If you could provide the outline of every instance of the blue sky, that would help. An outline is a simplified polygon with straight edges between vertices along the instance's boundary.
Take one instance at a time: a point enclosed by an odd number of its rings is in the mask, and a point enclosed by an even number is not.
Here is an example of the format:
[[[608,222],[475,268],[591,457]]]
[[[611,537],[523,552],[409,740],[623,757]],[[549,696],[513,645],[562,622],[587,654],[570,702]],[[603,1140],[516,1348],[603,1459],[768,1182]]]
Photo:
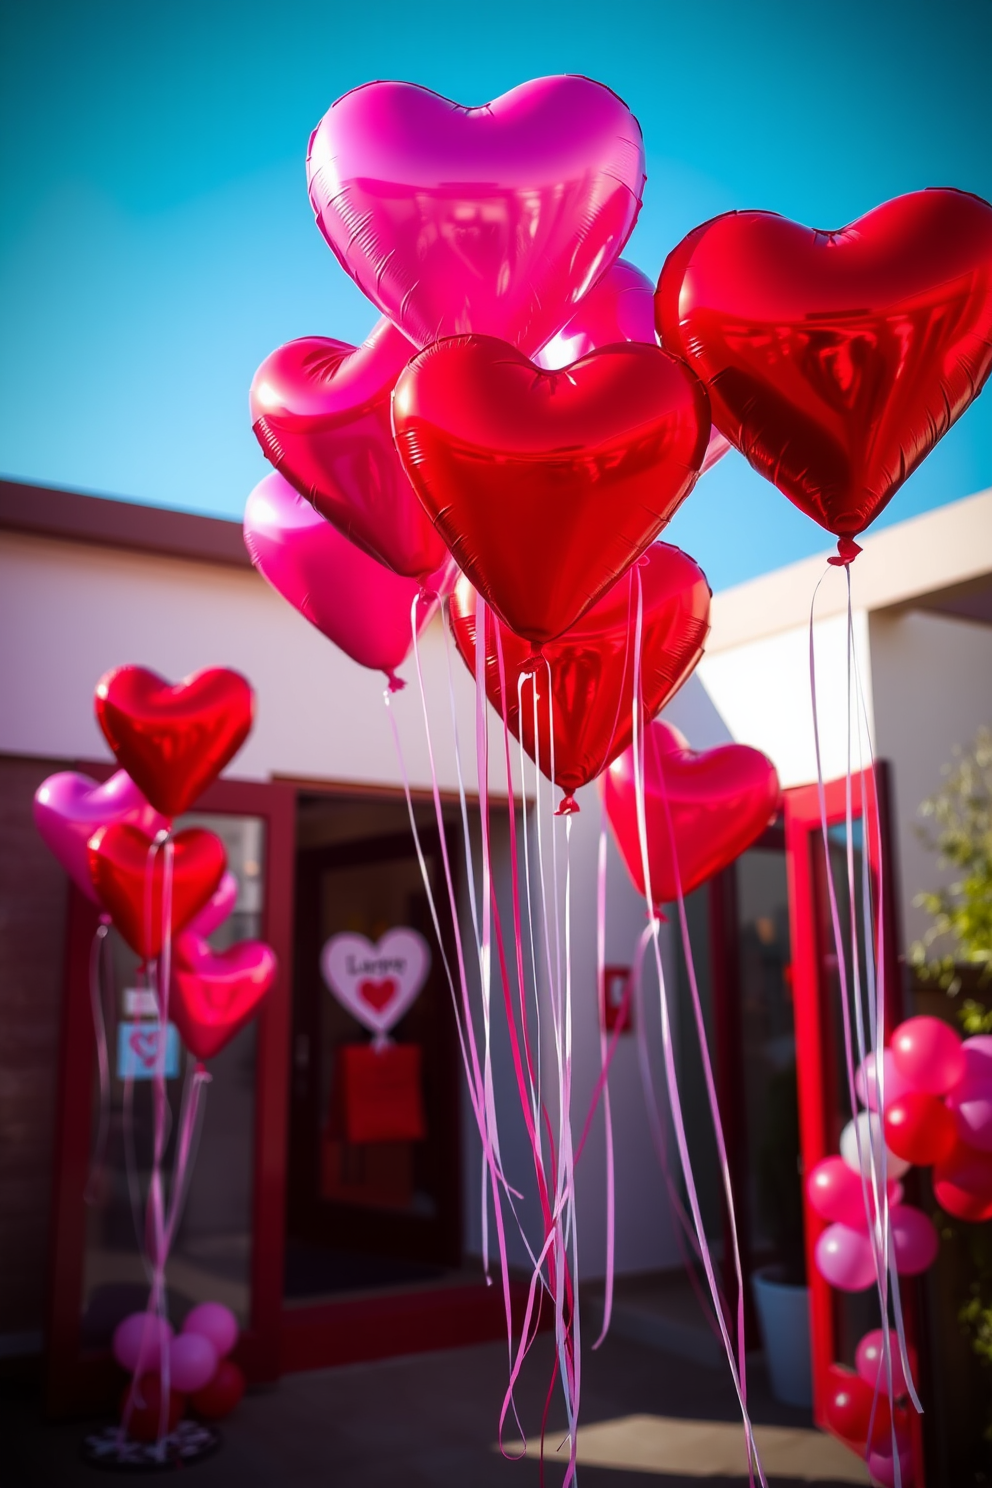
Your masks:
[[[682,0],[681,4],[504,1],[494,4],[301,3],[76,0],[76,4],[4,5],[0,74],[0,475],[236,518],[265,466],[249,428],[246,393],[255,366],[278,343],[307,332],[361,340],[377,316],[333,260],[313,224],[303,168],[309,131],[338,94],[373,77],[411,78],[466,104],[484,102],[531,75],[585,71],[620,92],[642,123],[649,162],[644,209],[626,255],[654,278],[669,248],[694,224],[730,207],[768,207],[820,228],[838,227],[890,196],[929,185],[954,185],[992,197],[988,84],[992,15],[989,0],[839,0],[813,6],[769,0]],[[825,535],[733,454],[703,480],[669,530],[721,588],[824,547]],[[987,391],[902,491],[881,520],[889,522],[992,485],[992,393]]]

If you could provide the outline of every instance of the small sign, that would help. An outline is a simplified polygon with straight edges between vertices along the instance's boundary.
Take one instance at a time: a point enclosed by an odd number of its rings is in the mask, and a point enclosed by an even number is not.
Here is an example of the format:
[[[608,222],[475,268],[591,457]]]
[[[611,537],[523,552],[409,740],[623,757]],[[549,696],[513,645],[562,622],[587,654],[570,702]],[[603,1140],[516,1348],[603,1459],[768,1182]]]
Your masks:
[[[420,933],[407,927],[395,927],[373,944],[360,934],[345,932],[330,937],[321,951],[320,964],[325,983],[342,1006],[365,1027],[382,1040],[414,1002],[426,980],[431,966],[430,946]]]
[[[630,982],[631,972],[629,967],[613,966],[605,966],[604,971],[604,1003],[603,1010],[604,1032],[628,1033],[632,1028],[631,987]]]
[[[124,994],[124,1002],[125,1012],[128,1018],[147,1017],[158,1018],[158,1006],[156,994],[150,988],[126,988]]]
[[[162,1027],[156,1023],[123,1021],[118,1024],[117,1053],[117,1078],[137,1080],[153,1079],[161,1053]],[[179,1038],[176,1026],[169,1022],[165,1028],[164,1073],[166,1078],[176,1078],[179,1073]]]

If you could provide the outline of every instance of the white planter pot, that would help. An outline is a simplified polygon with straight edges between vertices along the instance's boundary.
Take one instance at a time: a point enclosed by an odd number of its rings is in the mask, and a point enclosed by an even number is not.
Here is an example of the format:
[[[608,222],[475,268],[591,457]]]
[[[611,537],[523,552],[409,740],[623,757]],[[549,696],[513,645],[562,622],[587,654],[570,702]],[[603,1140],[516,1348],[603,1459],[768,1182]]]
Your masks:
[[[776,1279],[777,1267],[768,1265],[752,1274],[751,1281],[773,1396],[782,1403],[809,1408],[812,1404],[812,1380],[810,1342],[809,1288],[803,1286],[787,1285]]]

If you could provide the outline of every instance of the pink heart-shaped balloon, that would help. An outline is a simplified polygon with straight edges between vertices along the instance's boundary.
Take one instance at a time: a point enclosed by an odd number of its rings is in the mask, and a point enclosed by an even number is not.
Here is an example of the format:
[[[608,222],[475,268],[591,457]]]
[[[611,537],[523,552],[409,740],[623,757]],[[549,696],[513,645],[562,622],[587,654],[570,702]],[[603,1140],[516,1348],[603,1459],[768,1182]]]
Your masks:
[[[186,933],[204,940],[228,918],[234,909],[237,900],[239,889],[238,880],[228,868],[224,874],[217,889],[204,906],[186,927]]]
[[[256,373],[249,393],[253,430],[269,462],[355,545],[400,575],[421,578],[444,564],[446,549],[403,471],[391,437],[390,400],[396,379],[416,350],[387,319],[381,320],[361,348],[321,337],[306,337],[286,344],[266,358]]]
[[[533,360],[548,371],[563,369],[588,354],[609,345],[624,342],[644,342],[657,345],[654,320],[654,287],[646,275],[629,262],[619,259],[582,299],[571,318]],[[730,442],[712,425],[700,474],[706,473],[730,448]]]
[[[266,476],[249,496],[244,515],[244,541],[253,563],[265,579],[315,627],[360,665],[386,672],[392,686],[399,685],[393,673],[409,652],[412,643],[411,608],[421,589],[417,581],[393,573],[347,540],[278,474]],[[437,606],[437,595],[449,592],[458,571],[450,559],[439,572],[428,577],[427,592],[435,596],[418,604],[418,632],[428,622]]]
[[[419,85],[375,81],[348,93],[334,103],[311,136],[307,165],[310,197],[319,228],[344,269],[367,295],[419,348],[446,336],[475,332],[506,339],[528,355],[538,350],[568,320],[573,307],[619,255],[635,223],[645,179],[643,142],[637,121],[619,98],[607,87],[579,75],[530,80],[482,107],[461,107]]]
[[[679,884],[684,896],[734,860],[759,837],[779,809],[780,789],[775,767],[762,752],[741,744],[729,744],[696,753],[677,729],[659,719],[645,730],[644,766],[646,826],[652,897],[656,906],[677,899]],[[622,856],[638,891],[645,892],[637,819],[633,750],[629,749],[612,764],[602,777],[606,810]],[[666,795],[672,822],[669,831]]]
[[[90,871],[87,844],[97,829],[106,825],[121,823],[136,827],[151,839],[169,826],[168,821],[154,809],[124,770],[119,770],[102,784],[81,773],[61,772],[48,777],[36,791],[33,807],[35,824],[46,844],[81,891],[95,903],[99,903]]]
[[[260,941],[241,942],[220,953],[214,952],[205,941],[187,931],[176,938],[170,997],[170,1013],[186,1046],[200,1060],[210,1059],[220,1051],[250,1019],[275,979],[278,964],[273,948]]]

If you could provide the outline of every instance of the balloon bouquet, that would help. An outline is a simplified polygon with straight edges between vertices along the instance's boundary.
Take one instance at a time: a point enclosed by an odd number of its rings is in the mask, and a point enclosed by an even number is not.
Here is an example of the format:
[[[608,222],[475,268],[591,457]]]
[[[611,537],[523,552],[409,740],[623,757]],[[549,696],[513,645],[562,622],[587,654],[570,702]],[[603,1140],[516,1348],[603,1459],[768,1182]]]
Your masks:
[[[482,902],[468,874],[479,982],[480,1048],[450,865],[444,865],[457,951],[449,976],[493,1206],[510,1324],[503,1212],[516,1195],[502,1167],[490,1061],[492,963],[497,958],[520,1106],[528,1132],[542,1217],[520,1347],[511,1351],[508,1402],[544,1296],[552,1308],[572,1448],[565,1485],[574,1477],[579,1386],[571,1071],[570,833],[578,789],[600,777],[605,813],[650,916],[639,957],[652,947],[659,981],[669,1096],[697,1240],[744,1414],[750,1459],[764,1482],[747,1419],[740,1288],[736,1358],[716,1286],[688,1160],[662,973],[658,905],[675,899],[687,948],[684,895],[755,840],[778,807],[778,783],[769,760],[738,745],[696,756],[677,732],[654,719],[699,662],[708,628],[709,590],[698,564],[658,538],[699,477],[730,445],[840,541],[834,562],[849,571],[859,535],[980,390],[992,364],[992,207],[956,190],[922,191],[887,204],[839,233],[817,233],[765,212],[729,213],[693,231],[667,258],[651,308],[651,282],[618,258],[635,224],[646,178],[638,123],[615,93],[586,77],[562,76],[527,82],[482,108],[462,108],[415,84],[373,82],[338,99],[312,133],[307,164],[310,199],[326,244],[382,316],[361,348],[313,335],[279,348],[257,370],[250,396],[253,430],[274,470],[249,497],[245,541],[261,574],[348,655],[400,685],[394,673],[439,604],[478,690],[476,739],[482,832]],[[513,923],[504,930],[492,881],[486,698],[503,720]],[[557,1110],[549,1114],[529,1025],[534,1003],[544,999],[553,1029]],[[606,822],[600,843],[597,927],[600,997],[604,975]],[[730,1212],[732,1198],[705,1038],[700,1039]],[[542,802],[541,774],[564,792],[552,818]],[[609,1133],[608,1045],[603,1039],[601,1091]],[[515,797],[510,736],[519,743],[522,795]],[[887,1199],[872,1232],[877,1270]],[[564,911],[559,917],[559,856],[564,856]]]
[[[90,989],[100,1078],[100,1122],[87,1200],[93,1201],[105,1158],[110,1112],[110,1067],[105,1014],[108,938],[111,924],[142,961],[138,976],[150,992],[156,1012],[152,1023],[134,1023],[130,1049],[151,1069],[153,1144],[143,1223],[139,1223],[140,1185],[134,1165],[133,1064],[124,1065],[125,1160],[134,1201],[137,1239],[151,1286],[147,1309],[122,1320],[113,1337],[113,1356],[133,1377],[122,1399],[122,1423],[88,1445],[93,1460],[145,1461],[144,1443],[156,1461],[196,1455],[196,1443],[173,1436],[189,1397],[203,1419],[215,1419],[237,1403],[245,1383],[238,1366],[226,1357],[237,1342],[237,1320],[217,1302],[195,1307],[177,1338],[168,1320],[165,1269],[187,1196],[205,1086],[212,1079],[203,1062],[214,1057],[253,1016],[276,977],[276,957],[266,943],[246,940],[217,953],[207,939],[233,912],[239,889],[219,836],[198,826],[173,831],[173,819],[189,810],[242,745],[251,729],[254,701],[250,686],[238,673],[224,669],[205,670],[173,686],[144,667],[122,666],[106,674],[96,686],[96,718],[121,768],[103,785],[74,771],[52,775],[36,791],[34,812],[37,829],[78,888],[102,910],[91,957]],[[165,1172],[171,1117],[166,1088],[167,1029],[172,1018],[189,1053],[169,1182]]]

